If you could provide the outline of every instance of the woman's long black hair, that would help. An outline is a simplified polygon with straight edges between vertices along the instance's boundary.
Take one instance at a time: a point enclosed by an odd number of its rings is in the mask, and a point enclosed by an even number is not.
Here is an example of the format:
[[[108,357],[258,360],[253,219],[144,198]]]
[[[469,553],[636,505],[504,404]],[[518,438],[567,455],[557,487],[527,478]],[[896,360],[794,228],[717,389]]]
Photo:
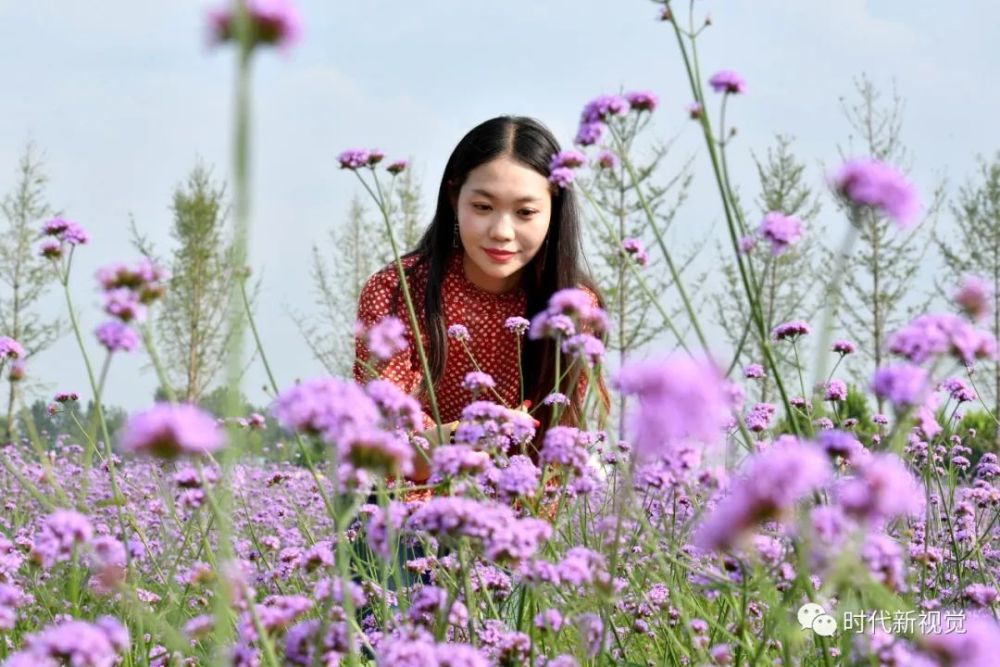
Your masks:
[[[404,256],[418,259],[406,272],[408,283],[416,270],[427,270],[427,281],[423,310],[429,339],[426,344],[432,380],[436,386],[444,375],[447,353],[446,326],[442,301],[442,284],[451,253],[461,251],[453,247],[454,226],[456,219],[455,205],[460,189],[473,169],[505,155],[548,178],[551,159],[561,148],[546,126],[530,117],[500,116],[481,123],[465,135],[454,149],[446,165],[439,189],[435,213],[431,223],[414,249]],[[525,316],[529,319],[546,308],[552,293],[564,288],[585,286],[593,290],[603,308],[604,300],[596,285],[582,266],[582,241],[577,202],[571,186],[564,189],[553,186],[550,226],[542,248],[525,268],[521,285],[527,296]],[[532,411],[542,424],[536,443],[540,442],[551,421],[551,406],[541,406],[541,401],[555,387],[555,355],[559,353],[552,339],[532,340],[525,336],[522,346],[522,368],[525,385],[524,394],[538,409]],[[559,422],[580,426],[582,409],[571,377],[564,377],[560,389],[571,401]],[[610,400],[601,380],[596,388],[607,409]],[[563,354],[561,369],[569,369],[570,359]]]

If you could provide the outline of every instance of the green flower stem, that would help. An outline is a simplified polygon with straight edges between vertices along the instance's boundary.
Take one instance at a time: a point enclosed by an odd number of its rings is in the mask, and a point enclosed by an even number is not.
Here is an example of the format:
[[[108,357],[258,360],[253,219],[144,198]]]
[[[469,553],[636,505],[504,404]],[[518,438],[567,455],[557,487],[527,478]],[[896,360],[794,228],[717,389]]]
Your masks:
[[[92,417],[90,428],[84,431],[82,426],[70,410],[68,411],[85,438],[86,446],[83,453],[83,477],[81,481],[80,492],[78,496],[77,506],[84,507],[89,489],[93,456],[97,449],[95,440],[97,425]],[[102,396],[112,356],[110,351],[106,356],[102,367],[98,384],[98,392]]]
[[[620,152],[619,156],[622,164],[626,169],[634,186],[638,200],[646,215],[668,267],[673,281],[680,295],[702,349],[707,351],[708,345],[699,323],[699,318],[693,308],[671,254],[667,248],[661,231],[656,223],[655,216],[640,186],[638,176],[625,148],[620,135],[612,124],[608,124]]]
[[[276,396],[279,392],[278,385],[264,349],[259,332],[249,302],[245,286],[245,280],[241,279],[239,282],[245,316],[257,351],[264,367],[270,386]],[[330,518],[336,521],[337,513],[334,504],[321,483],[322,477],[316,468],[300,433],[295,432],[296,444],[306,466],[312,476],[317,489],[317,493],[321,496]]]
[[[116,509],[116,517],[118,521],[120,533],[123,538],[127,535],[126,528],[125,512],[129,513],[130,523],[133,527],[139,525],[130,509],[125,506],[118,482],[110,435],[103,409],[101,391],[102,387],[97,384],[75,312],[71,294],[69,288],[69,270],[72,257],[72,251],[67,262],[65,274],[60,277],[72,327],[76,341],[85,365],[89,383],[94,399],[95,409],[99,422],[106,452],[107,463],[112,489],[112,496]],[[126,549],[127,566],[131,563],[131,556]],[[139,537],[143,537],[140,530]]]
[[[700,120],[706,144],[723,207],[732,246],[737,262],[742,283],[751,308],[752,316],[757,326],[762,348],[767,365],[771,371],[793,430],[796,435],[802,435],[796,414],[792,409],[790,402],[768,339],[768,334],[759,302],[755,297],[739,246],[737,231],[737,221],[731,208],[736,206],[730,200],[725,183],[719,156],[716,150],[711,125],[708,120],[699,78],[697,78],[679,26],[675,19],[672,24],[688,77],[692,92],[702,108]],[[695,38],[691,37],[692,51],[696,56]]]
[[[436,426],[439,442],[445,442],[444,433],[441,427],[441,419],[435,391],[433,385],[432,376],[409,287],[398,246],[395,239],[389,214],[389,207],[378,193],[374,192],[365,180],[355,171],[356,176],[373,199],[381,212],[392,249],[398,278],[401,286],[411,329],[421,364],[431,410]],[[373,171],[374,182],[378,185],[378,180]]]
[[[634,262],[626,262],[641,287],[660,315],[666,325],[677,339],[679,344],[685,351],[689,352],[683,336],[673,323],[672,319],[664,309],[659,299],[648,286]],[[612,236],[619,246],[622,241],[618,233],[604,215],[600,207],[588,189],[581,185],[576,188],[591,205],[600,221]]]
[[[168,378],[165,369],[162,364],[156,349],[155,341],[149,326],[144,324],[140,328],[143,343],[152,362],[160,384],[167,398],[170,403],[177,403],[177,398]]]

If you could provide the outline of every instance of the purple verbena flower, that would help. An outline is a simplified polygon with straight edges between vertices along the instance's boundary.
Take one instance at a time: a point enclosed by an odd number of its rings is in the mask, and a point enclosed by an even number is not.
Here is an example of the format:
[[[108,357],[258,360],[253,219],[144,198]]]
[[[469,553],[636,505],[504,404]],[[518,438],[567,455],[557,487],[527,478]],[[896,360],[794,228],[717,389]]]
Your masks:
[[[922,367],[906,363],[900,363],[881,368],[876,370],[872,382],[872,390],[877,397],[888,400],[896,410],[902,410],[920,405],[924,399],[928,390],[929,374]]]
[[[343,151],[338,157],[338,161],[342,169],[356,170],[367,166],[371,154],[369,150],[356,148]]]
[[[834,342],[831,348],[833,352],[836,352],[846,356],[855,352],[856,348],[853,342],[841,339]]]
[[[408,348],[408,344],[406,336],[406,327],[399,318],[390,315],[381,319],[368,330],[365,336],[367,346],[375,357],[382,361],[387,361]]]
[[[837,402],[846,400],[848,392],[846,383],[838,379],[832,379],[825,383],[824,390],[825,388],[824,400]]]
[[[403,171],[408,168],[409,164],[408,160],[403,159],[399,159],[392,162],[386,167],[386,170],[393,175],[397,175]]]
[[[708,81],[715,92],[721,92],[727,94],[741,94],[746,92],[746,83],[742,76],[736,72],[731,70],[721,70],[713,75]]]
[[[764,217],[759,228],[759,232],[771,245],[773,255],[777,256],[783,253],[791,246],[800,240],[803,234],[803,227],[802,222],[799,218],[778,212],[769,212]]]
[[[889,339],[889,351],[904,357],[914,363],[921,364],[935,357],[952,354],[965,364],[971,365],[978,359],[992,359],[996,358],[997,344],[992,334],[984,330],[977,329],[957,315],[949,314],[922,314],[892,334]]]
[[[629,110],[629,102],[623,97],[616,95],[601,95],[588,102],[585,106],[581,115],[581,124],[601,122],[606,122],[609,117],[625,115]]]
[[[961,286],[953,295],[953,300],[960,309],[973,320],[980,321],[987,317],[992,310],[993,296],[993,291],[989,284],[979,276],[970,275],[965,277]]]
[[[751,409],[746,416],[745,421],[747,428],[751,431],[757,433],[761,432],[769,428],[774,415],[776,411],[776,405],[769,403],[757,403]]]
[[[517,335],[523,335],[528,329],[530,325],[530,321],[523,317],[517,316],[513,316],[506,319],[504,325],[506,330]]]
[[[0,359],[22,359],[25,355],[25,351],[22,345],[14,339],[8,336],[0,336]]]
[[[649,257],[641,242],[635,238],[627,238],[622,241],[622,247],[626,254],[631,255],[640,266],[647,266],[649,259]]]
[[[466,341],[470,340],[470,335],[468,330],[463,324],[453,324],[448,327],[447,332],[447,337],[460,341]]]
[[[811,333],[811,327],[807,322],[800,320],[796,320],[777,325],[772,332],[772,337],[775,341],[779,341],[787,339],[795,340],[800,336]]]
[[[139,336],[134,330],[121,322],[116,320],[112,320],[99,325],[95,331],[96,336],[101,345],[103,346],[111,353],[119,351],[130,352],[134,351],[139,346]]]
[[[829,462],[824,454],[817,449],[792,439],[787,440],[751,457],[743,475],[732,483],[729,494],[719,502],[697,529],[695,540],[698,545],[705,549],[726,550],[732,547],[755,526],[765,521],[784,519],[795,503],[826,483],[831,473]]]
[[[553,184],[562,189],[569,187],[573,182],[575,178],[575,173],[573,170],[566,167],[559,167],[551,171],[548,180]]]
[[[650,91],[633,91],[625,94],[625,98],[633,110],[640,111],[653,111],[658,106],[659,102],[657,95]]]
[[[474,394],[478,394],[489,389],[495,388],[496,384],[492,376],[488,373],[477,371],[473,371],[466,374],[463,380],[463,387]]]
[[[759,379],[765,377],[765,371],[762,365],[760,364],[751,363],[746,365],[743,370],[744,377],[750,379]]]
[[[246,7],[252,28],[251,44],[277,45],[285,51],[300,39],[302,28],[301,15],[292,0],[246,0]],[[231,4],[227,7],[210,11],[208,15],[211,41],[216,44],[238,39],[237,32],[234,28],[235,11]]]
[[[623,394],[638,396],[638,408],[632,415],[633,437],[637,455],[672,457],[677,446],[689,439],[714,444],[718,442],[730,417],[729,395],[720,372],[712,361],[677,355],[658,361],[644,361],[623,367],[612,382]]]
[[[922,488],[916,481],[904,462],[894,454],[875,454],[854,465],[857,475],[840,480],[836,490],[836,497],[846,513],[864,521],[875,522],[900,516],[921,514],[924,507],[924,496]]]
[[[549,166],[550,172],[560,168],[576,168],[586,164],[586,156],[579,151],[570,149],[560,151],[551,157]]]
[[[577,145],[586,146],[596,144],[602,137],[604,125],[600,122],[590,122],[588,123],[581,123],[574,141]]]
[[[120,445],[125,451],[148,454],[164,458],[171,458],[181,455],[199,455],[214,452],[222,446],[224,438],[213,417],[196,406],[184,404],[157,403],[150,409],[132,416],[125,426]]]
[[[905,230],[911,228],[914,224],[920,205],[915,188],[895,169],[877,160],[868,158],[851,160],[845,163],[833,177],[833,184],[836,190],[853,203],[872,207],[894,219],[900,228]]]
[[[615,169],[619,164],[620,160],[616,154],[609,150],[605,149],[600,151],[597,156],[596,161],[598,166],[603,169]]]

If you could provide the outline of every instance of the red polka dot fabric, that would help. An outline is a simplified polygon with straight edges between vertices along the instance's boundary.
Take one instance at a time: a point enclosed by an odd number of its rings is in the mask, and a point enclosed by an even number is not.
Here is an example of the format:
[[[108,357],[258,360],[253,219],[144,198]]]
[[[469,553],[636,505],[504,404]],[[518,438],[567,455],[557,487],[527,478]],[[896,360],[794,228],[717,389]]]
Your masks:
[[[469,330],[469,339],[463,343],[448,336],[445,374],[435,389],[442,424],[458,420],[462,409],[472,400],[472,393],[462,386],[467,373],[477,370],[487,373],[495,380],[496,388],[480,394],[479,398],[517,408],[521,403],[518,364],[518,336],[504,328],[505,321],[512,316],[526,317],[526,294],[521,288],[502,294],[492,294],[477,287],[466,278],[463,266],[463,250],[458,250],[449,258],[442,286],[442,300],[446,328],[456,324],[464,325]],[[404,323],[408,348],[383,364],[373,358],[361,337],[356,339],[355,379],[363,384],[372,378],[364,363],[375,365],[379,377],[392,381],[407,393],[416,394],[423,376],[420,361],[403,299],[396,315]],[[358,319],[366,330],[389,314],[393,293],[399,282],[394,262],[367,280],[359,298]],[[423,342],[427,345],[427,330],[422,314],[427,269],[422,268],[408,281]],[[422,406],[426,428],[433,426],[429,403],[425,398]],[[405,268],[412,266],[417,260],[411,257],[403,260]],[[593,302],[597,303],[596,295],[590,292]]]

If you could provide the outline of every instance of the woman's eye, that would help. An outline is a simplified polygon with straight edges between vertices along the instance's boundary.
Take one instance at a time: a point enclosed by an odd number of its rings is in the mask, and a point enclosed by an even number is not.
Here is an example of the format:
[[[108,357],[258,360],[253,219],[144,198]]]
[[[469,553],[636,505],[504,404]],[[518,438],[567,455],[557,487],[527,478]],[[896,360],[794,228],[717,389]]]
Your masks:
[[[523,217],[529,217],[537,213],[537,211],[529,209],[523,209],[518,213]]]
[[[480,211],[484,211],[489,210],[490,206],[486,204],[478,203],[477,203],[472,204],[472,205],[474,209]]]

